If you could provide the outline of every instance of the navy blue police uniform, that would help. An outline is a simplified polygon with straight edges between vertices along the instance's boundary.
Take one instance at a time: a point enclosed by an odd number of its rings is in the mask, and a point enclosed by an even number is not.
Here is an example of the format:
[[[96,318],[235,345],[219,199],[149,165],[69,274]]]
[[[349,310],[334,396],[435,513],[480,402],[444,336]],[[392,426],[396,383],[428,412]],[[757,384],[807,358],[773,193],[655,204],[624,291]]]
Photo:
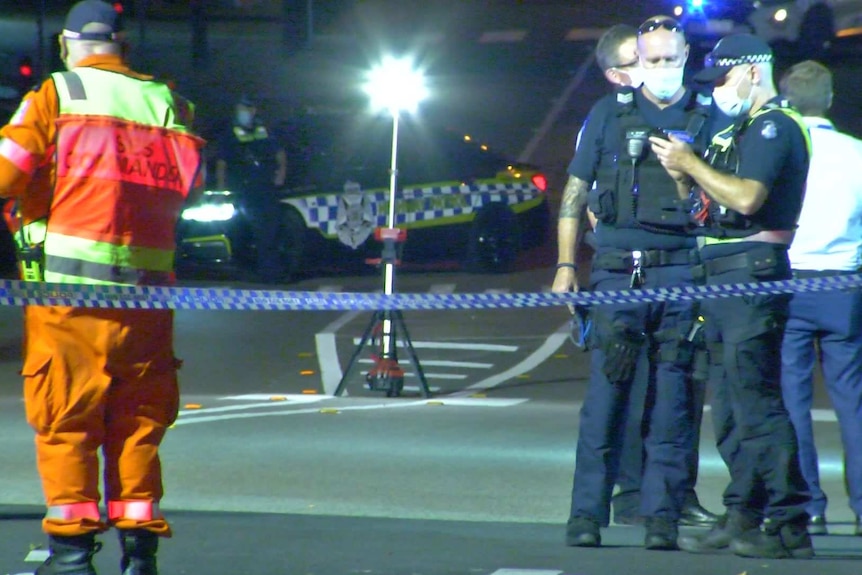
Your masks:
[[[750,526],[765,518],[774,526],[808,520],[804,509],[809,498],[799,466],[795,433],[783,402],[780,383],[781,363],[780,350],[790,297],[787,293],[705,300],[702,307],[708,323],[716,330],[720,345],[714,347],[724,371],[723,383],[714,389],[712,408],[721,455],[730,469],[731,481],[724,494],[724,506],[748,517]],[[762,183],[770,193],[759,211],[748,217],[720,206],[703,195],[700,252],[706,284],[729,284],[790,279],[792,274],[784,239],[794,230],[801,209],[809,160],[807,131],[783,100],[773,99],[756,112],[715,137],[706,157],[714,168]]]
[[[585,519],[608,525],[611,494],[618,474],[621,445],[639,355],[647,353],[655,376],[649,378],[642,426],[645,457],[640,482],[641,490],[640,513],[645,517],[678,521],[685,494],[691,485],[689,469],[694,445],[689,385],[690,357],[686,339],[696,322],[695,305],[689,302],[609,304],[592,308],[593,330],[590,382],[581,413],[569,525]],[[709,101],[688,90],[678,102],[660,109],[637,90],[623,88],[596,103],[586,121],[568,173],[584,181],[598,183],[589,196],[589,207],[599,220],[595,232],[596,248],[591,275],[591,290],[612,290],[693,285],[692,257],[696,256],[696,240],[686,233],[688,210],[678,199],[675,184],[655,158],[644,139],[662,129],[694,140],[695,147],[706,147],[713,119]]]
[[[278,167],[276,159],[280,146],[266,128],[258,122],[248,128],[236,125],[225,131],[218,140],[218,159],[226,161],[227,167],[225,178],[228,189],[239,192],[240,203],[253,230],[257,253],[257,270],[263,281],[270,283],[277,281],[283,273],[279,253],[280,213],[278,199],[274,191],[274,177]]]

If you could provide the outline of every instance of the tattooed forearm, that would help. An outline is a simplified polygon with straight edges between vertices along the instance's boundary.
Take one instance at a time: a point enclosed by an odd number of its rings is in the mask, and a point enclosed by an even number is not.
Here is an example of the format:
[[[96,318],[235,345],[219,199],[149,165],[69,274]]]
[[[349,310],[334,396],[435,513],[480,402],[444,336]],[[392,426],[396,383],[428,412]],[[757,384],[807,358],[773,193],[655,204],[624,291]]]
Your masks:
[[[580,218],[584,213],[587,202],[587,195],[589,188],[589,184],[581,179],[571,176],[569,176],[563,193],[559,217],[562,218]]]

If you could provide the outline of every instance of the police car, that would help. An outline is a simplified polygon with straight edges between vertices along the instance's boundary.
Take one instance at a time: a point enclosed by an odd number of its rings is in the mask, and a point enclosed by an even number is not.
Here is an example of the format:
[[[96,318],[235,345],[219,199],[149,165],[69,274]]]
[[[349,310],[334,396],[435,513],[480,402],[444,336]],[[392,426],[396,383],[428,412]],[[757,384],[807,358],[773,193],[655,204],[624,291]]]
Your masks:
[[[732,33],[751,32],[773,44],[781,43],[795,48],[800,57],[815,57],[822,54],[836,38],[850,37],[862,34],[862,0],[689,0],[682,3],[673,3],[673,13],[682,22],[691,41],[710,46],[721,37]]]
[[[406,241],[400,245],[400,260],[406,264],[439,261],[460,262],[471,271],[496,272],[510,270],[520,250],[545,243],[549,235],[549,212],[545,176],[533,167],[511,161],[478,139],[449,130],[434,129],[402,118],[397,139],[397,182],[394,211],[396,227],[406,230]],[[336,115],[332,117],[312,117],[289,124],[281,139],[287,143],[289,181],[285,190],[280,190],[280,250],[285,278],[329,268],[352,270],[369,269],[368,261],[381,256],[381,244],[374,239],[375,228],[388,226],[392,143],[392,119]],[[179,227],[179,263],[247,265],[254,261],[254,224],[244,211],[241,190],[208,190],[198,202],[185,208]]]

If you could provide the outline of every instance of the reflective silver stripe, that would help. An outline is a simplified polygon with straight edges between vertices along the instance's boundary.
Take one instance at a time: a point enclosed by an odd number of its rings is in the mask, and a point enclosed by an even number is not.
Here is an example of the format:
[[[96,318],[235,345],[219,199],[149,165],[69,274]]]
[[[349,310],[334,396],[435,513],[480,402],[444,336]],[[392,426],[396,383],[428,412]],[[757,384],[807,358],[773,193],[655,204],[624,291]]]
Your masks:
[[[72,276],[105,282],[132,285],[164,285],[169,282],[170,272],[162,272],[97,263],[54,255],[49,253],[45,258],[46,281],[56,281],[48,278],[49,273],[67,276]]]
[[[39,158],[17,143],[7,137],[0,140],[0,156],[4,157],[17,167],[21,171],[29,175],[35,171],[39,163]]]
[[[158,503],[147,500],[114,500],[108,502],[108,517],[110,520],[123,519],[129,519],[141,521],[150,521],[156,518],[162,517]]]
[[[87,95],[82,80],[75,72],[69,71],[67,72],[62,72],[61,74],[64,80],[71,100],[87,100]]]
[[[47,519],[71,520],[76,519],[87,519],[100,520],[100,514],[98,506],[95,502],[84,502],[80,503],[68,504],[49,506],[44,517]]]

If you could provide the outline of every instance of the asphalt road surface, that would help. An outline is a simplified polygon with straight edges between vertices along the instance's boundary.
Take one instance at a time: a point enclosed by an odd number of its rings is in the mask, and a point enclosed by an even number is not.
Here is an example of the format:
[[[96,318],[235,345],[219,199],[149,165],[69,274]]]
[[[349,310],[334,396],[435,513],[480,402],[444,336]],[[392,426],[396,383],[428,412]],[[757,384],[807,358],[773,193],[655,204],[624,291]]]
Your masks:
[[[391,398],[364,389],[362,372],[372,365],[372,348],[362,349],[341,397],[331,396],[373,315],[362,312],[183,311],[177,314],[177,355],[186,361],[181,374],[183,409],[163,448],[167,493],[162,505],[175,527],[176,538],[162,543],[161,564],[163,573],[333,575],[360,573],[392,575],[596,575],[608,573],[789,574],[853,574],[862,566],[862,538],[854,538],[841,475],[842,448],[834,415],[821,392],[816,398],[815,425],[832,536],[815,538],[818,558],[812,561],[757,561],[721,554],[707,557],[643,551],[643,529],[613,525],[604,533],[605,549],[568,549],[562,542],[571,486],[579,408],[585,392],[588,356],[569,341],[566,309],[530,309],[417,312],[404,314],[414,348],[434,394],[430,400],[419,395],[415,370],[402,346],[398,356],[408,373],[403,397]],[[540,164],[560,182],[577,128],[591,104],[605,89],[589,54],[597,30],[633,11],[629,2],[609,2],[589,9],[562,2],[445,3],[448,14],[391,9],[392,44],[423,38],[423,45],[441,47],[434,64],[441,97],[422,110],[431,119],[444,118],[488,135],[512,153]],[[38,526],[43,507],[34,464],[32,434],[24,421],[20,392],[20,309],[0,307],[0,574],[31,573],[44,557],[44,538]],[[304,52],[272,59],[267,103],[274,112],[284,102],[344,106],[350,92],[344,85],[368,54],[368,43],[342,26]],[[476,276],[455,272],[403,272],[398,277],[399,291],[413,293],[517,293],[549,290],[553,248],[526,253],[514,274]],[[230,93],[262,72],[250,64],[272,40],[273,29],[213,24],[213,70],[195,72],[187,82],[192,90]],[[835,58],[837,122],[851,130],[858,121],[858,60],[852,46]],[[716,453],[708,409],[702,436],[699,496],[707,507],[718,512],[727,474]],[[378,276],[308,278],[288,288],[301,291],[376,291],[382,287]],[[163,38],[151,30],[147,57],[167,68],[187,46],[185,36],[167,27]],[[96,561],[101,574],[115,572],[119,550],[109,535]],[[252,287],[240,281],[222,279],[218,286]],[[381,3],[367,0],[358,4],[372,12]],[[644,3],[635,23],[654,9]],[[206,285],[208,280],[190,278],[185,285]]]

